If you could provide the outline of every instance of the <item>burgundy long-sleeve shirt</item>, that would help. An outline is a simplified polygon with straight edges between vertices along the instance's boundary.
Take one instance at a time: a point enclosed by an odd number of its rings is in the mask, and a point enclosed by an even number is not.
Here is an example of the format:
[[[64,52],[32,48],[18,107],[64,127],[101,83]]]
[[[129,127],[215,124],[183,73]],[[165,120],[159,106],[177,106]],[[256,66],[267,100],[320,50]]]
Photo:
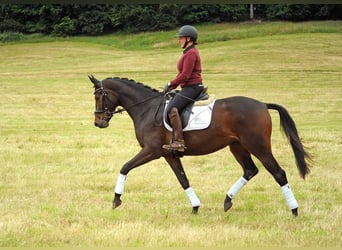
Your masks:
[[[182,87],[197,84],[202,83],[202,79],[201,72],[202,71],[201,62],[200,56],[198,50],[193,46],[189,47],[183,51],[183,54],[179,60],[177,65],[178,73],[175,79],[170,82],[171,84],[171,88],[175,88],[179,85]]]

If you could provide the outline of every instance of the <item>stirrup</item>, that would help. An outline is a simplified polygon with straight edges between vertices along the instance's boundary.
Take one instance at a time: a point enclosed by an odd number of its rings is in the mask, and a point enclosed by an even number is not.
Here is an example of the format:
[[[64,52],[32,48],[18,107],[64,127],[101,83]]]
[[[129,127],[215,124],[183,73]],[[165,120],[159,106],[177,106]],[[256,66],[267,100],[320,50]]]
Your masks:
[[[165,145],[162,146],[162,148],[169,150],[173,150],[181,152],[185,152],[184,151],[186,148],[184,144],[184,141],[182,140],[178,141],[177,139],[177,141],[173,141],[172,143]]]

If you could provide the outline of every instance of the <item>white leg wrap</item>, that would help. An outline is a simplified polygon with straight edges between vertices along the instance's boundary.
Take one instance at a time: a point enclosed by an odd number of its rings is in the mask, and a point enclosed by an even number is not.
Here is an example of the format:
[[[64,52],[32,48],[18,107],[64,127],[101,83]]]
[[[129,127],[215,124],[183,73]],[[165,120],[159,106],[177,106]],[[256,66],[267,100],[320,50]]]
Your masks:
[[[291,210],[297,208],[298,208],[298,204],[290,187],[289,184],[287,184],[281,187],[281,188],[286,200],[288,206]]]
[[[227,195],[232,199],[236,196],[239,191],[246,185],[248,181],[243,177],[240,177],[238,181],[228,190]]]
[[[190,187],[185,190],[185,191],[193,207],[199,207],[200,205],[200,201],[193,189]]]
[[[126,175],[119,174],[116,185],[114,191],[115,193],[119,194],[123,194],[124,190],[124,187],[126,179]]]

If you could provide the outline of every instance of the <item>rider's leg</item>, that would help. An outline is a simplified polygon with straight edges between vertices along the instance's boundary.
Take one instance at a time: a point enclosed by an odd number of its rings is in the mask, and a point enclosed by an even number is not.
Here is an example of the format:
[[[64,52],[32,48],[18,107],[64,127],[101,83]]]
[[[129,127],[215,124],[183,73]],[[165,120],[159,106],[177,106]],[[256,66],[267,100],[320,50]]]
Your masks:
[[[170,101],[169,106],[167,111],[170,122],[173,129],[173,142],[168,145],[163,145],[163,148],[170,150],[175,150],[183,152],[185,148],[182,128],[182,124],[179,112],[185,108],[189,103],[193,102],[196,97],[201,93],[203,89],[203,84],[188,86],[183,87],[181,91],[175,95],[175,97]]]
[[[183,133],[182,128],[182,124],[181,119],[179,115],[178,110],[177,108],[173,107],[170,112],[168,116],[169,116],[170,122],[173,129],[173,141],[171,144],[163,145],[163,147],[164,149],[180,151],[180,152],[184,152],[185,147]]]

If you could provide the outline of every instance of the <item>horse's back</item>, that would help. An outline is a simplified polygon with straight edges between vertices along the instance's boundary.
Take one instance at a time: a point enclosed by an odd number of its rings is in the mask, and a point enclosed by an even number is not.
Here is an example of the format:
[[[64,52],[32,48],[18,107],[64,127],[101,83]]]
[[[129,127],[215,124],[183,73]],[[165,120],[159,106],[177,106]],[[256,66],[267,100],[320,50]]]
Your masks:
[[[219,99],[215,102],[217,106],[221,106],[223,109],[228,110],[234,111],[240,113],[249,113],[262,110],[267,111],[267,107],[266,104],[255,99],[249,97],[241,96],[232,96],[227,98]]]

